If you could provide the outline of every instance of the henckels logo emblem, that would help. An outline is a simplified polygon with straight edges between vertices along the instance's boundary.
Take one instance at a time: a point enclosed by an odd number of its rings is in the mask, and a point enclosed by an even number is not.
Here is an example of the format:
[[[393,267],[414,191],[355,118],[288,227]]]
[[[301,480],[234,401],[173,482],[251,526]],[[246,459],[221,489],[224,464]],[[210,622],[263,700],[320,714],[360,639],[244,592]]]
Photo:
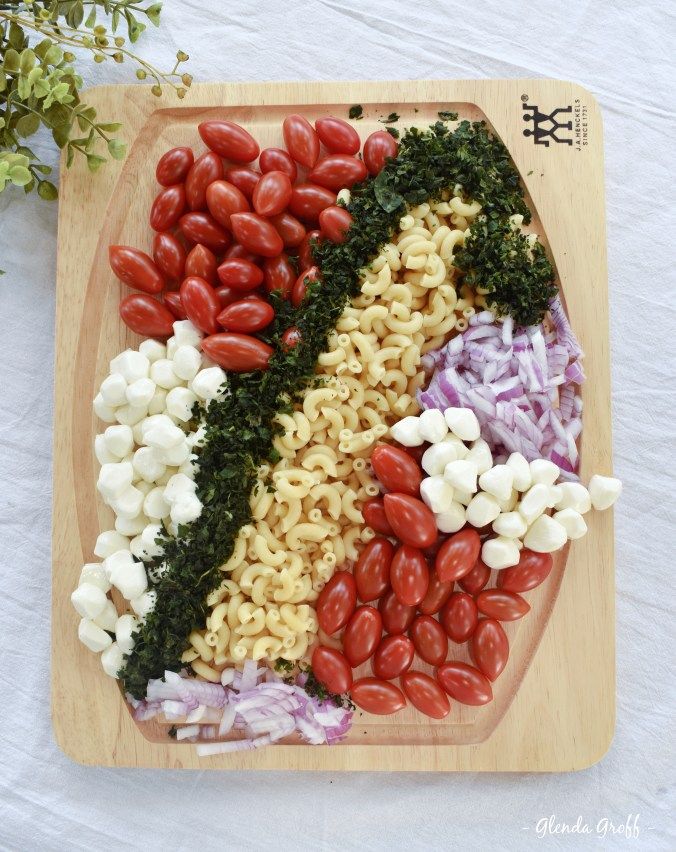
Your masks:
[[[574,141],[566,135],[558,135],[563,131],[572,131],[572,106],[555,108],[551,113],[543,113],[538,106],[522,103],[523,113],[523,122],[532,122],[532,128],[527,128],[522,132],[525,137],[533,137],[534,144],[549,147],[549,139],[560,144],[572,145]],[[569,117],[567,121],[559,121],[559,115]]]

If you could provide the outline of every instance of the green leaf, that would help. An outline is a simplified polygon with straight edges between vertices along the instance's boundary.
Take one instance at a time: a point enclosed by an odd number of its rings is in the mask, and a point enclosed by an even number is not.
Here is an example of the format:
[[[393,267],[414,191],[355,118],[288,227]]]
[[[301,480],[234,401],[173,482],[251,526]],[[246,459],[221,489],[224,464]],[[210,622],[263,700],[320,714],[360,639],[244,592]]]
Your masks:
[[[52,45],[49,49],[45,55],[44,60],[46,63],[51,65],[56,66],[60,65],[63,61],[63,50],[57,45]]]
[[[78,29],[82,23],[84,18],[84,6],[82,0],[77,0],[70,8],[66,14],[66,21],[69,26],[75,29]]]
[[[113,158],[119,160],[124,159],[126,152],[126,144],[120,140],[116,139],[110,139],[108,142],[108,150]]]
[[[90,171],[94,173],[98,171],[101,166],[106,162],[105,158],[95,154],[89,153],[87,155],[87,164]]]
[[[156,26],[160,26],[160,15],[162,7],[162,3],[156,3],[146,9],[145,13],[149,20]]]
[[[23,185],[24,190],[25,194],[28,194],[34,189],[35,185],[35,180],[32,176],[30,180],[28,183],[27,183]]]
[[[34,113],[27,113],[19,118],[15,126],[16,131],[18,135],[25,138],[37,132],[40,126],[40,117]]]
[[[92,29],[96,23],[97,12],[95,4],[93,5],[91,10],[85,22],[85,27]]]
[[[28,74],[34,66],[36,61],[36,56],[33,50],[28,47],[21,52],[20,59],[20,70],[22,74]]]
[[[114,133],[121,129],[122,125],[121,123],[103,123],[96,125],[99,129],[105,132],[109,132]]]
[[[71,127],[70,123],[65,123],[53,127],[52,134],[55,142],[59,148],[63,148],[68,143]]]
[[[28,78],[24,76],[19,76],[17,84],[17,91],[20,99],[24,101],[28,100],[31,94],[31,90],[32,88]]]
[[[0,93],[5,91],[7,86],[7,77],[4,73],[4,72],[0,70]]]
[[[384,211],[390,213],[396,211],[399,207],[404,205],[404,198],[388,185],[388,174],[383,169],[374,180],[374,192],[377,202]]]
[[[112,32],[115,33],[119,25],[120,17],[120,10],[116,7],[112,14],[111,24]]]
[[[8,174],[12,183],[18,186],[26,186],[32,179],[32,175],[27,167],[20,165],[14,165],[9,168]]]
[[[69,145],[67,151],[66,164],[67,168],[70,168],[73,162],[75,152],[75,148]]]
[[[12,73],[18,73],[20,69],[20,56],[16,49],[10,48],[5,52],[3,67],[5,71]]]
[[[37,191],[39,196],[44,200],[55,200],[58,196],[58,191],[55,185],[49,181],[39,181]]]
[[[20,51],[24,46],[26,39],[23,29],[15,21],[11,21],[9,31],[9,42],[12,48]]]
[[[37,164],[33,166],[33,170],[38,172],[41,174],[49,175],[52,171],[52,167],[48,165],[44,164]]]

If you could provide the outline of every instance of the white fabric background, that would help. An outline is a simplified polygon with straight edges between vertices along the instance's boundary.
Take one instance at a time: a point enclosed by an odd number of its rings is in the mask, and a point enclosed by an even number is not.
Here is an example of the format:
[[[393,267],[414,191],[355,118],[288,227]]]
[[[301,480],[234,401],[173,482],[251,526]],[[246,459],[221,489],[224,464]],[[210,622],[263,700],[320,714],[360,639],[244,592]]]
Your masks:
[[[0,733],[0,848],[16,850],[116,849],[185,850],[201,848],[311,850],[597,848],[598,838],[535,837],[536,820],[551,814],[573,824],[579,815],[593,826],[604,816],[619,824],[630,814],[639,814],[640,839],[607,838],[602,846],[675,849],[673,630],[671,625],[673,556],[674,356],[674,200],[673,196],[675,7],[660,0],[583,0],[579,2],[488,0],[484,2],[361,0],[229,0],[166,0],[161,30],[148,33],[137,47],[159,65],[169,66],[179,46],[191,55],[190,71],[199,80],[450,78],[546,76],[577,80],[598,96],[605,120],[615,467],[627,490],[616,510],[618,719],[614,744],[601,763],[582,773],[563,775],[326,774],[158,772],[83,768],[62,755],[51,738],[48,686],[53,315],[57,207],[19,193],[0,195],[0,303],[2,359],[0,405],[0,522],[2,550],[0,577]],[[86,73],[91,82],[130,81],[130,68],[106,64]]]

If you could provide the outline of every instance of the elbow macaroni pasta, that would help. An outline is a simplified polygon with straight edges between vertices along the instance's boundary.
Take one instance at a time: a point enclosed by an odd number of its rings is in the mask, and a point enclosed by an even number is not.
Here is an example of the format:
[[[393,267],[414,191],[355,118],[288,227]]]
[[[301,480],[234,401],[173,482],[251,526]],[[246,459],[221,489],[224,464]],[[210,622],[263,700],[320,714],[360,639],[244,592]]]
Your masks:
[[[317,371],[324,383],[307,390],[297,411],[276,417],[284,432],[274,440],[281,460],[259,471],[259,478],[251,496],[252,523],[241,530],[231,556],[223,567],[224,581],[206,600],[210,610],[204,630],[193,632],[183,661],[206,680],[218,680],[219,668],[245,659],[301,661],[318,638],[330,647],[340,647],[337,637],[325,637],[319,629],[313,603],[336,569],[346,562],[356,560],[363,546],[375,533],[363,525],[362,502],[380,492],[367,463],[372,449],[396,420],[419,411],[415,395],[426,379],[420,365],[423,353],[443,345],[452,334],[467,327],[470,316],[487,305],[485,296],[457,288],[453,254],[464,244],[466,230],[482,209],[477,202],[464,200],[459,186],[438,201],[414,206],[399,222],[400,230],[361,273],[361,293],[345,310],[329,340],[328,350],[319,356]]]

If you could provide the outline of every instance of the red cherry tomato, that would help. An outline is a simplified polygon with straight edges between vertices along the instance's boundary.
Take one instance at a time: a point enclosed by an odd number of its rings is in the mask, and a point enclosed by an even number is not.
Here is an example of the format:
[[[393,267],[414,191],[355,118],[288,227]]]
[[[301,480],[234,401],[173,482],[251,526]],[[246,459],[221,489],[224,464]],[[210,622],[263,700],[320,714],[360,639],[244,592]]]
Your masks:
[[[472,595],[477,595],[483,589],[490,579],[491,570],[479,559],[473,569],[460,579],[459,584],[463,590]]]
[[[417,548],[405,544],[400,546],[396,552],[392,561],[390,573],[390,581],[392,588],[400,603],[410,606],[416,606],[424,599],[429,583],[429,569],[423,553]]]
[[[320,593],[316,605],[316,609],[319,626],[329,635],[333,634],[346,625],[355,609],[357,594],[356,585],[353,575],[347,571],[339,571],[334,574]]]
[[[285,247],[290,248],[298,247],[303,241],[306,234],[306,230],[302,223],[286,211],[276,216],[270,217],[270,221],[278,232],[282,239]]]
[[[149,220],[151,228],[156,231],[166,231],[174,227],[185,210],[186,204],[186,195],[183,183],[161,189],[152,204]]]
[[[226,180],[238,188],[247,199],[251,200],[256,185],[261,177],[261,173],[252,169],[244,167],[234,167],[226,170],[225,175]]]
[[[289,299],[296,279],[296,273],[286,254],[282,253],[275,257],[266,259],[263,265],[264,283],[267,292],[271,293],[276,290],[280,292],[282,299]]]
[[[181,242],[172,233],[157,233],[153,240],[153,258],[155,263],[162,273],[169,279],[174,280],[178,280],[183,277],[184,273],[186,258],[186,252]]]
[[[164,292],[163,300],[164,304],[170,311],[176,319],[181,320],[189,319],[181,302],[180,294],[176,291]]]
[[[448,638],[443,628],[437,620],[428,615],[420,615],[413,622],[410,628],[409,633],[417,652],[421,659],[433,666],[438,666],[445,661],[448,653]]]
[[[470,651],[473,660],[482,673],[491,681],[495,681],[505,668],[509,655],[509,645],[507,637],[501,625],[493,619],[481,619],[478,624],[470,642]]]
[[[363,161],[355,157],[338,154],[321,159],[308,176],[309,181],[325,187],[336,192],[345,187],[352,187],[355,183],[365,180],[368,174],[367,169]]]
[[[165,281],[160,271],[151,258],[144,252],[132,247],[112,244],[109,248],[109,261],[112,271],[122,282],[135,289],[151,294],[159,293],[165,287]]]
[[[254,297],[250,297],[234,303],[224,308],[217,316],[217,322],[224,330],[245,333],[254,333],[267,327],[273,321],[275,313],[273,308],[267,301]]]
[[[343,651],[353,669],[371,657],[379,644],[382,636],[382,617],[378,610],[370,606],[362,606],[357,608],[346,625],[342,638]]]
[[[310,169],[314,166],[319,156],[320,144],[317,134],[306,118],[298,114],[293,114],[284,118],[283,127],[284,142],[289,153],[296,162]]]
[[[433,615],[440,611],[452,593],[453,587],[453,582],[443,582],[439,580],[436,571],[431,571],[428,588],[425,596],[418,606],[418,611],[424,615]]]
[[[417,497],[419,493],[423,475],[419,466],[409,455],[396,447],[389,445],[380,445],[373,450],[370,460],[376,477],[383,486],[389,491],[402,493]]]
[[[220,282],[242,292],[248,292],[255,289],[262,284],[264,276],[262,269],[253,263],[245,259],[234,258],[223,262],[217,269],[217,274]]]
[[[384,631],[392,635],[405,633],[407,631],[415,617],[416,613],[415,607],[402,604],[392,590],[379,599],[378,607],[383,620]]]
[[[230,245],[231,238],[228,232],[222,228],[210,214],[201,212],[190,212],[182,216],[179,221],[181,231],[187,239],[204,245],[216,252],[221,252]]]
[[[369,172],[372,176],[376,175],[384,168],[386,158],[395,158],[398,153],[398,144],[394,138],[386,131],[376,131],[370,135],[364,143],[363,154],[364,161]]]
[[[315,120],[315,128],[321,142],[330,152],[337,154],[356,154],[360,148],[360,139],[358,133],[352,126],[342,119],[333,117],[328,117]]]
[[[312,670],[317,680],[325,686],[331,694],[341,694],[347,692],[352,685],[352,671],[349,663],[345,656],[337,650],[322,646],[316,646],[312,656]]]
[[[319,213],[319,224],[323,235],[333,243],[340,244],[344,242],[347,238],[347,234],[352,223],[352,217],[346,209],[337,205],[333,205],[326,208]]]
[[[493,694],[491,684],[487,677],[481,672],[472,666],[461,662],[448,662],[439,666],[436,676],[443,689],[453,698],[463,704],[475,706],[485,705],[493,699]]]
[[[259,167],[264,174],[273,171],[280,171],[286,174],[292,183],[297,179],[297,168],[295,162],[287,152],[279,148],[272,147],[262,150],[259,159]]]
[[[358,596],[361,601],[366,602],[378,599],[387,591],[389,584],[390,567],[394,553],[394,545],[385,538],[376,537],[369,542],[361,553],[354,568],[354,575]]]
[[[246,130],[236,123],[224,120],[212,120],[198,124],[198,131],[205,144],[218,155],[229,160],[240,163],[247,163],[257,159],[260,150],[257,142]]]
[[[447,539],[440,548],[436,558],[435,566],[440,579],[445,582],[458,580],[470,572],[475,565],[479,557],[481,546],[481,541],[477,530],[466,528]]]
[[[319,270],[317,266],[312,266],[301,273],[296,280],[291,291],[291,302],[294,307],[298,307],[304,301],[309,284],[316,282],[319,278]]]
[[[385,494],[383,499],[386,517],[398,539],[405,544],[423,549],[432,545],[437,537],[437,530],[434,515],[424,503],[411,495],[400,493]]]
[[[206,189],[212,182],[222,179],[224,173],[222,160],[214,153],[209,151],[199,157],[190,168],[185,180],[185,190],[188,207],[192,210],[206,210]]]
[[[119,312],[122,319],[129,328],[136,333],[148,337],[167,337],[173,334],[173,325],[175,318],[165,306],[149,295],[131,294],[120,300]]]
[[[230,218],[233,213],[246,212],[250,210],[250,205],[243,193],[235,185],[223,180],[217,180],[208,185],[206,192],[206,203],[210,213],[217,222],[227,230],[231,230]]]
[[[221,309],[237,301],[241,300],[242,296],[241,291],[236,290],[228,285],[221,285],[215,288],[216,293],[219,298]]]
[[[202,340],[202,350],[214,361],[226,370],[237,372],[248,372],[267,369],[269,360],[273,353],[272,347],[252,336],[236,333],[216,333]]]
[[[213,288],[203,279],[196,276],[191,276],[183,280],[180,289],[181,303],[190,321],[199,329],[208,334],[214,334],[218,329],[217,316],[221,310],[219,298]]]
[[[389,680],[398,677],[409,668],[413,661],[415,649],[413,644],[409,638],[403,635],[392,635],[383,638],[373,656],[372,665],[373,673],[380,679]]]
[[[505,591],[514,592],[523,592],[528,591],[538,586],[548,577],[553,565],[552,554],[538,553],[523,547],[520,554],[519,563],[515,566],[502,570],[498,574],[497,586]]]
[[[315,262],[312,252],[311,242],[317,244],[321,241],[321,232],[318,230],[312,230],[307,232],[300,245],[299,252],[299,259],[301,267],[305,268],[314,264]]]
[[[195,276],[202,278],[212,285],[216,284],[216,268],[217,264],[216,257],[210,249],[203,245],[198,243],[191,249],[186,258],[184,273],[184,277]]]
[[[351,698],[356,705],[367,712],[376,715],[391,715],[406,706],[406,699],[400,689],[390,682],[376,678],[367,677],[354,681],[350,692]]]
[[[366,524],[376,532],[386,536],[394,536],[392,528],[387,519],[382,498],[374,497],[366,501],[362,507],[362,513]]]
[[[166,152],[159,160],[156,167],[156,178],[159,184],[166,186],[170,186],[184,182],[191,167],[194,161],[194,156],[192,150],[188,147],[176,147]]]
[[[281,253],[283,249],[282,239],[272,224],[256,213],[246,212],[231,215],[231,224],[233,233],[238,242],[249,251],[267,258],[275,257]]]
[[[527,614],[530,610],[530,605],[518,594],[500,589],[489,589],[481,592],[476,599],[477,607],[482,614],[500,621],[512,621],[517,620]]]
[[[448,715],[450,711],[450,703],[447,696],[434,678],[420,671],[410,670],[402,674],[401,681],[405,695],[420,712],[432,718],[441,719]]]
[[[254,208],[259,215],[268,217],[277,215],[283,212],[287,206],[292,194],[292,184],[287,174],[281,171],[271,171],[264,174],[257,183],[252,198]]]
[[[302,183],[293,187],[292,196],[288,208],[291,213],[302,220],[313,222],[317,221],[320,213],[326,208],[336,203],[336,195],[329,190],[311,183]]]
[[[439,619],[449,638],[456,643],[462,643],[468,640],[473,634],[476,628],[478,620],[478,610],[474,599],[469,595],[463,592],[454,592],[440,611]]]
[[[300,343],[302,338],[299,329],[295,326],[291,326],[285,330],[281,338],[281,346],[284,351],[288,351],[296,347]]]

